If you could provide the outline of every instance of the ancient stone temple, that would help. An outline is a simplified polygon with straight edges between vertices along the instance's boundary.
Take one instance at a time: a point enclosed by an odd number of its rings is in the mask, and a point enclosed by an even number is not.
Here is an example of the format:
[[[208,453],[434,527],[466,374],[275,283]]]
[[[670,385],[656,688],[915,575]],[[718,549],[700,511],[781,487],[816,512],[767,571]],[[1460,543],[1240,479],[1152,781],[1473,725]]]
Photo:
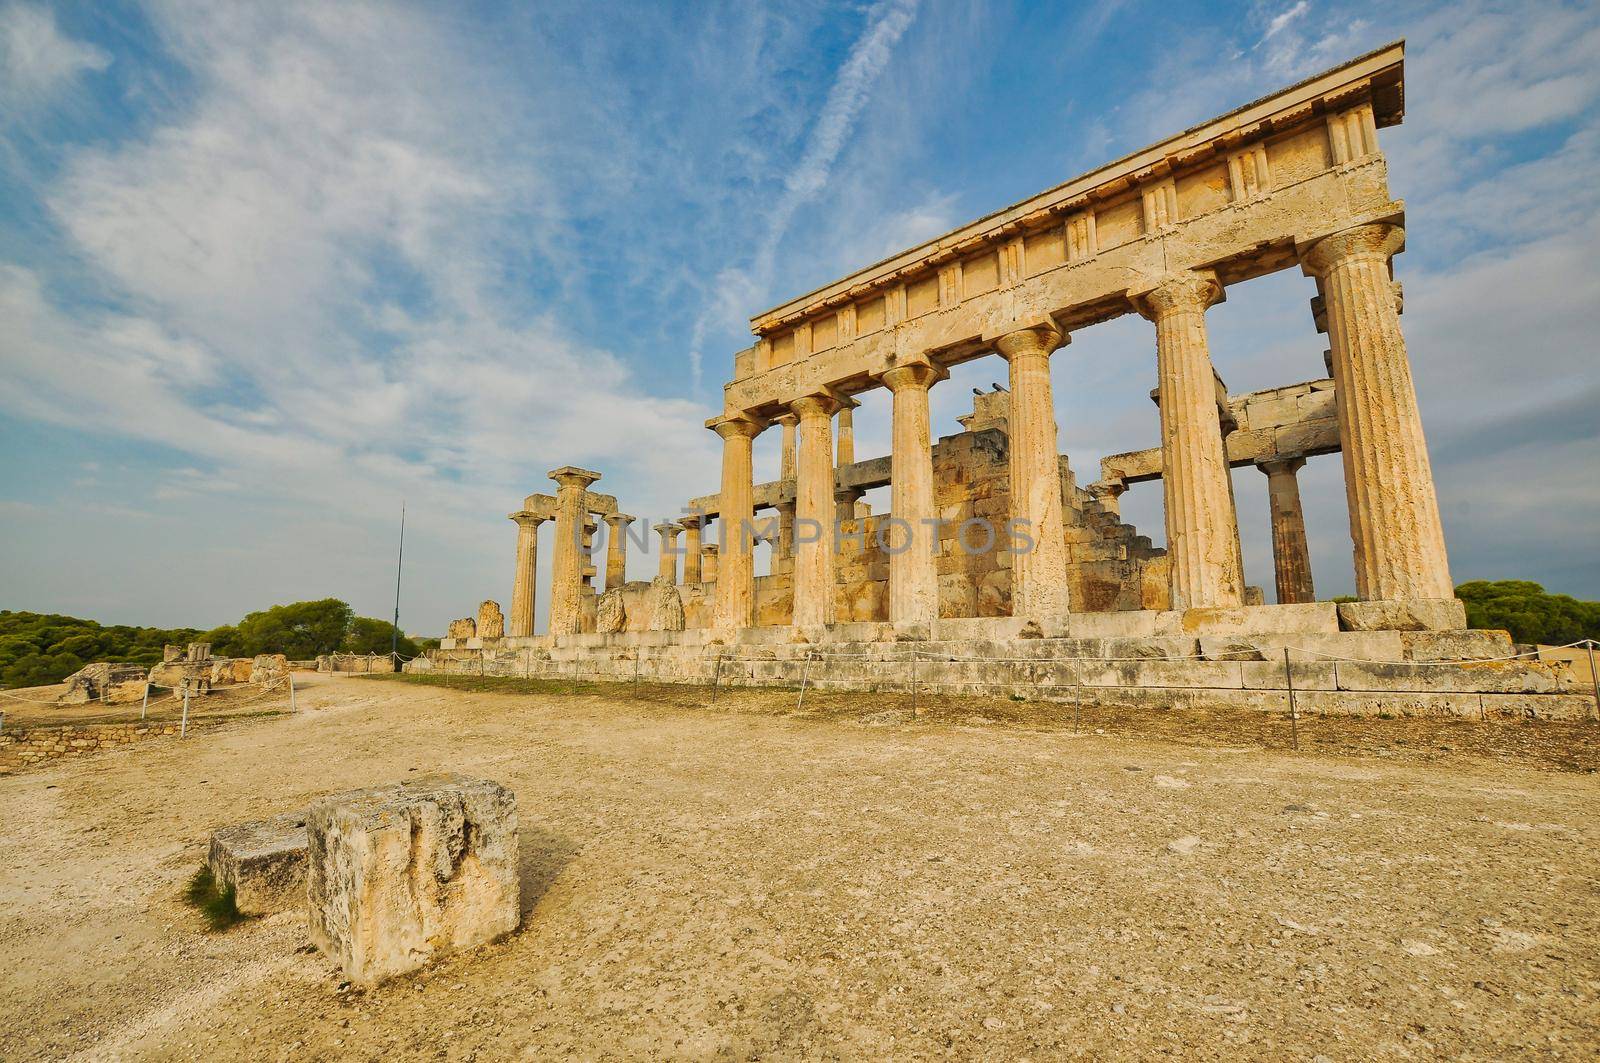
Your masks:
[[[1235,110],[753,316],[754,344],[734,355],[721,411],[705,425],[722,439],[722,464],[682,519],[655,525],[664,550],[654,584],[623,577],[627,522],[613,498],[590,491],[601,473],[568,466],[551,472],[557,494],[529,496],[520,512],[508,638],[447,641],[432,663],[447,669],[466,659],[528,671],[629,659],[654,646],[663,673],[699,679],[706,659],[754,647],[778,661],[794,646],[834,645],[873,661],[910,642],[954,663],[985,647],[1000,662],[1016,638],[1039,641],[1029,654],[1062,662],[1163,661],[1122,675],[1118,687],[1248,700],[1252,687],[1283,687],[1285,650],[1307,661],[1309,683],[1348,697],[1333,708],[1358,711],[1404,696],[1408,712],[1441,687],[1454,698],[1416,710],[1488,713],[1485,699],[1561,693],[1559,678],[1445,669],[1370,676],[1350,664],[1324,677],[1319,662],[1419,664],[1507,656],[1504,633],[1467,632],[1454,588],[1403,334],[1393,257],[1405,248],[1405,205],[1391,194],[1377,132],[1403,120],[1403,44],[1394,44]],[[1059,447],[1053,394],[1074,384],[1053,374],[1052,357],[1082,331],[1125,314],[1147,320],[1153,354],[1148,378],[1159,425],[1148,449],[1105,457],[1094,482],[1082,484]],[[1325,348],[1329,377],[1232,395],[1213,365],[1206,315],[1236,284],[1293,268],[1315,281],[1303,342]],[[1317,602],[1296,475],[1308,460],[1337,452],[1344,466],[1357,603]],[[1267,477],[1276,605],[1245,583],[1231,470],[1251,465]],[[934,437],[929,398],[954,365],[990,356],[1004,360],[1007,385],[977,394],[958,434]],[[882,388],[892,396],[891,454],[857,457],[851,416],[862,392]],[[1119,518],[1119,497],[1135,482],[1162,483],[1165,549]],[[549,635],[532,636],[536,529],[555,521]],[[781,438],[780,478],[753,482],[753,441],[775,427]],[[595,517],[608,524],[604,629],[596,632]],[[890,511],[871,514],[862,496],[887,485]],[[756,572],[757,543],[771,543],[767,572]],[[1240,665],[1276,660],[1276,674]]]

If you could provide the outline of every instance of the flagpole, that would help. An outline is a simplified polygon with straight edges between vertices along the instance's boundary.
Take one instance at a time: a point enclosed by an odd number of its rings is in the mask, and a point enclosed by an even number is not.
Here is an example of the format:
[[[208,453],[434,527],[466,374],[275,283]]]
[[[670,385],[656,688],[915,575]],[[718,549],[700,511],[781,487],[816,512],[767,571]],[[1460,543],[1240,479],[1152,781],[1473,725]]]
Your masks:
[[[397,565],[395,603],[392,636],[391,659],[398,662],[399,607],[401,584],[401,574],[403,563],[403,554],[405,519],[405,504],[403,499],[400,527],[399,546]]]

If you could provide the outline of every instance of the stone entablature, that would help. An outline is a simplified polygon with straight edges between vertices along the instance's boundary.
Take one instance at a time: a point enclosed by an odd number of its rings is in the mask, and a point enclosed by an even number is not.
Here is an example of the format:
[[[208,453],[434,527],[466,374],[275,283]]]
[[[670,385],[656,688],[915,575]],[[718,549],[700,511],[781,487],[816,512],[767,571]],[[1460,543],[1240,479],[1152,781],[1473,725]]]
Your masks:
[[[1375,130],[1401,121],[1403,45],[1396,43],[1232,112],[758,315],[751,320],[759,343],[736,356],[734,379],[725,389],[725,416],[775,417],[797,398],[829,388],[857,393],[902,360],[935,353],[945,366],[993,352],[996,337],[1044,319],[1072,329],[1134,311],[1136,298],[1166,276],[1192,269],[1213,269],[1223,286],[1298,264],[1299,249],[1321,236],[1372,219],[1398,219],[1404,208],[1391,200]]]
[[[1229,397],[1228,403],[1238,427],[1226,435],[1227,458],[1231,467],[1242,467],[1276,461],[1302,460],[1314,456],[1336,453],[1340,450],[1333,380],[1326,378]],[[1133,484],[1162,478],[1161,448],[1152,448],[1110,455],[1101,460],[1101,484],[1124,488]]]

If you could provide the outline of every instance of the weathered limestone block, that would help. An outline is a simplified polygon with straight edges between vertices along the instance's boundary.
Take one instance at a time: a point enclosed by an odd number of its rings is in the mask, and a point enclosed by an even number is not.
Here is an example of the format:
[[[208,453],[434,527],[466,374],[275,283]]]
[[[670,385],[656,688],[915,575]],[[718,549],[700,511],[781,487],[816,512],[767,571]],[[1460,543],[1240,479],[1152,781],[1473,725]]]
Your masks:
[[[250,681],[254,668],[253,659],[241,658],[234,659],[222,658],[209,661],[209,674],[213,685],[222,685],[246,683]]]
[[[288,660],[284,654],[262,654],[253,659],[250,677],[251,684],[262,685],[280,679],[288,674],[289,670]]]
[[[422,967],[438,956],[489,942],[514,931],[520,920],[517,817],[514,793],[493,781],[457,776],[445,776],[352,792],[314,802],[308,813],[307,891],[311,939],[326,954],[338,960],[351,982],[369,984]]]
[[[1398,635],[1406,659],[1417,661],[1446,661],[1501,658],[1513,656],[1515,650],[1509,633],[1503,630],[1466,630],[1438,632],[1403,632]]]
[[[237,908],[245,914],[265,914],[297,907],[305,902],[307,838],[306,814],[304,810],[220,829],[212,833],[207,863],[219,888],[233,887]]]
[[[1200,652],[1204,659],[1211,661],[1260,661],[1265,658],[1255,642],[1247,638],[1224,636],[1214,636],[1199,638]]]
[[[664,631],[681,631],[685,629],[685,616],[682,600],[677,587],[672,578],[659,575],[652,583],[648,599],[649,603],[650,629]]]
[[[57,698],[58,705],[83,704],[97,700],[109,704],[122,704],[141,700],[145,692],[147,673],[143,666],[102,662],[96,662],[86,666],[64,680],[67,690]]]
[[[168,644],[164,646],[163,655],[163,663],[170,663],[182,659],[186,652],[185,647],[181,645]]]
[[[190,663],[197,663],[209,660],[211,656],[211,643],[193,643],[187,645],[186,658]]]
[[[1344,630],[1447,631],[1466,629],[1464,604],[1457,598],[1442,599],[1405,599],[1338,603],[1339,627]]]
[[[620,585],[604,592],[597,603],[596,622],[596,631],[600,633],[616,633],[626,629],[627,617],[624,601],[624,592]]]
[[[475,618],[469,618],[456,619],[449,624],[447,635],[449,639],[461,641],[477,638],[477,627]]]
[[[486,600],[480,604],[476,621],[476,637],[484,639],[496,639],[503,638],[505,633],[504,618],[498,603],[492,600]]]

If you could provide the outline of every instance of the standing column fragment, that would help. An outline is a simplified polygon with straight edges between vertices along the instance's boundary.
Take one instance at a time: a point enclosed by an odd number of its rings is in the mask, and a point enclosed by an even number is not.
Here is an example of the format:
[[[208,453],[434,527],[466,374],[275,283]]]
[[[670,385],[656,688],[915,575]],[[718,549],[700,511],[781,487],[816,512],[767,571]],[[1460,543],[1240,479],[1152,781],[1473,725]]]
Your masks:
[[[1223,298],[1222,286],[1208,273],[1191,273],[1172,277],[1138,299],[1139,311],[1156,325],[1158,379],[1167,544],[1172,566],[1172,608],[1240,607],[1244,601],[1237,522],[1219,410],[1216,378],[1209,352],[1204,310]]]
[[[1399,225],[1375,222],[1321,238],[1302,255],[1303,270],[1321,280],[1333,366],[1336,405],[1352,536],[1357,594],[1363,600],[1438,599],[1454,596],[1435,488],[1390,272],[1390,258],[1403,247],[1404,233]]]
[[[626,555],[627,527],[637,518],[623,513],[604,514],[604,519],[608,526],[607,558],[605,584],[605,590],[609,591],[622,587],[626,581]]]
[[[796,493],[796,533],[792,624],[800,627],[832,623],[834,616],[833,498],[834,474],[831,418],[839,403],[832,395],[818,394],[797,399],[790,407],[799,418]]]
[[[684,528],[686,534],[685,539],[683,573],[683,584],[697,584],[702,582],[702,554],[701,531],[704,518],[696,513],[680,518],[679,524]]]
[[[724,447],[718,513],[721,539],[718,564],[715,618],[717,629],[725,635],[754,625],[753,551],[751,542],[752,502],[752,443],[764,426],[746,418],[718,420],[711,425],[723,440]]]
[[[554,636],[576,634],[581,630],[582,620],[581,597],[584,563],[581,548],[584,524],[587,516],[585,498],[588,487],[600,478],[600,473],[569,466],[552,471],[549,476],[559,484],[556,499],[556,539],[552,567],[550,633]]]
[[[534,632],[535,597],[538,532],[539,526],[549,517],[536,513],[523,511],[508,515],[518,526],[514,581],[509,622],[509,634],[513,637],[531,636]]]
[[[1012,524],[1032,542],[1018,544],[1012,556],[1012,615],[1035,619],[1062,618],[1069,609],[1066,550],[1056,426],[1050,376],[1050,356],[1068,340],[1054,325],[1040,325],[1005,334],[995,341],[998,352],[1009,361],[1010,402],[1009,425],[1009,460]]]
[[[1281,604],[1307,603],[1315,601],[1315,597],[1305,525],[1296,473],[1304,464],[1304,458],[1292,460],[1264,462],[1259,466],[1268,479],[1268,484],[1277,602]]]
[[[929,388],[946,374],[931,363],[895,367],[880,378],[893,394],[891,470],[891,539],[889,562],[889,620],[895,624],[929,624],[938,619],[938,588],[935,558],[936,536],[929,400]]]

